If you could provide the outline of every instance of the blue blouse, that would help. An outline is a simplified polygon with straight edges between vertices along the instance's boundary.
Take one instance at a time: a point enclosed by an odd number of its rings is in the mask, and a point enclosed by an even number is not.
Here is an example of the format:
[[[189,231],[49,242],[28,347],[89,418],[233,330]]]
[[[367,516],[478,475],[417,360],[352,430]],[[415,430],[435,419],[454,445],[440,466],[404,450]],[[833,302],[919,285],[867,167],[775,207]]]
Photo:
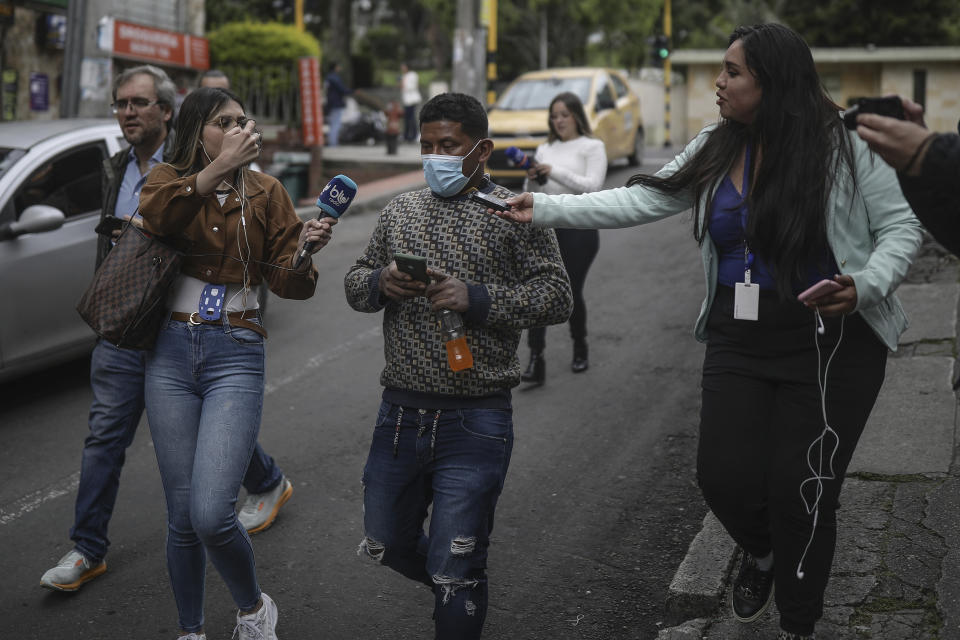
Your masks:
[[[743,182],[740,193],[736,190],[729,175],[725,176],[715,194],[709,214],[708,230],[718,252],[718,284],[734,288],[735,283],[744,281],[745,261],[745,231],[748,213],[744,194],[748,194],[750,170],[750,150],[748,146],[745,156]],[[798,293],[822,279],[831,278],[840,271],[829,249],[824,260],[810,260],[807,266],[805,282],[794,282],[794,292]],[[776,290],[776,282],[769,266],[765,261],[751,255],[751,282],[759,285],[762,290]],[[825,274],[818,264],[828,267]]]

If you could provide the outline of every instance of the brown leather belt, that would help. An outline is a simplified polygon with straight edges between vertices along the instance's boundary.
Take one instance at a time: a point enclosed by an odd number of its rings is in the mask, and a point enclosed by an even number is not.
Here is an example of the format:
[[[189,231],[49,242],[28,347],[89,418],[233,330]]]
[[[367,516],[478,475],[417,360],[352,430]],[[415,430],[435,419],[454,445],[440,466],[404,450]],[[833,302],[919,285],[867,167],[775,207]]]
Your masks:
[[[251,318],[255,318],[259,317],[259,311],[255,309],[227,313],[228,324],[235,327],[240,327],[249,329],[267,338],[267,331],[260,325],[247,319]],[[194,325],[204,324],[211,325],[223,325],[223,318],[216,320],[208,320],[201,318],[197,312],[190,313],[178,312],[173,312],[169,318],[174,321],[185,322]]]

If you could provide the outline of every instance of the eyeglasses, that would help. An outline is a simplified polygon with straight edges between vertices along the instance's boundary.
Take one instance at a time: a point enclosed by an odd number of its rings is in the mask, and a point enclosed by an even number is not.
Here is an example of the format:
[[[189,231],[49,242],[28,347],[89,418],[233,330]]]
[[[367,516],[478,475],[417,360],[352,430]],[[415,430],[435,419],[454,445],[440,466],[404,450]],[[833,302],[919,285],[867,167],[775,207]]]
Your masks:
[[[243,128],[247,122],[251,120],[251,118],[240,116],[241,117],[227,116],[220,116],[218,119],[205,123],[209,125],[217,125],[225,132],[230,130],[235,126]]]
[[[112,113],[115,115],[122,111],[126,111],[129,107],[133,107],[136,112],[154,105],[158,104],[158,100],[151,101],[145,98],[139,97],[128,99],[121,99],[112,104],[111,107]]]

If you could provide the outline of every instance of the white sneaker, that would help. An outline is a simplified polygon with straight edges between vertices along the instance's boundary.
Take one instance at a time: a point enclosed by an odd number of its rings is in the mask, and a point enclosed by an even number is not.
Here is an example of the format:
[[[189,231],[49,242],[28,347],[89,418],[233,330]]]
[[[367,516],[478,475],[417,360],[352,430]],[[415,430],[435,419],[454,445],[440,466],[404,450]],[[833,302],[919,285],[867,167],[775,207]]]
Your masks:
[[[236,626],[232,638],[239,633],[239,640],[279,640],[275,630],[278,619],[278,612],[275,602],[266,594],[261,592],[262,607],[254,613],[242,616],[238,611]]]
[[[76,550],[72,550],[60,559],[58,565],[45,572],[41,578],[41,586],[45,588],[62,591],[76,591],[86,582],[103,574],[106,570],[106,561],[101,561],[97,566]]]
[[[177,638],[177,640],[206,640],[206,634],[201,634],[191,633],[186,635],[182,635]]]
[[[265,493],[248,495],[238,515],[239,523],[246,529],[249,534],[254,534],[264,530],[271,526],[275,520],[279,510],[290,498],[292,494],[292,484],[284,475],[277,486],[272,490]]]

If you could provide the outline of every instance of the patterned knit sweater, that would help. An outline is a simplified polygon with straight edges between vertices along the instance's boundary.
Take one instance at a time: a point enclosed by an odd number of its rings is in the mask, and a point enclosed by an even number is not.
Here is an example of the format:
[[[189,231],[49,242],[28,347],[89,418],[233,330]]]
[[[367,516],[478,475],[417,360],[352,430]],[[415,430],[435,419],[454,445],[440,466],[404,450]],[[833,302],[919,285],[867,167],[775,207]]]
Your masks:
[[[345,276],[345,290],[348,303],[359,312],[384,311],[383,329],[386,366],[380,376],[387,400],[420,408],[463,408],[475,406],[509,406],[509,389],[519,384],[520,366],[516,353],[522,329],[565,322],[572,308],[572,293],[553,231],[508,221],[487,213],[486,208],[464,196],[440,198],[427,188],[399,195],[384,208],[367,247]],[[397,302],[383,296],[378,289],[380,271],[391,263],[396,252],[424,256],[429,266],[458,278],[468,286],[469,308],[463,315],[467,342],[474,360],[474,367],[456,373],[448,366],[444,340],[427,297],[420,296]],[[484,178],[479,189],[505,199],[513,194]]]

